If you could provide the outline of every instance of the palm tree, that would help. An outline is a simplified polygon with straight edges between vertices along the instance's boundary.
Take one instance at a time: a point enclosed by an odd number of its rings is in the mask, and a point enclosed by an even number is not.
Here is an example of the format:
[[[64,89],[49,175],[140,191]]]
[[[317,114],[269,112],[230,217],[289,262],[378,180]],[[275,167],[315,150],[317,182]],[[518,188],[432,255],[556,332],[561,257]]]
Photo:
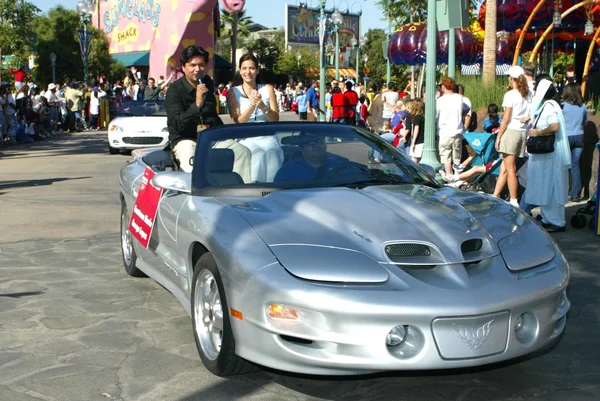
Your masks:
[[[497,36],[496,32],[497,4],[497,0],[486,0],[485,21],[485,32],[483,50],[483,82],[485,86],[491,85],[495,82],[496,74],[496,58]]]
[[[237,36],[248,37],[250,34],[248,26],[253,23],[251,17],[245,15],[245,10],[243,10],[239,13],[230,13],[222,9],[221,8],[220,21],[220,26],[221,36],[230,36],[231,46],[231,60],[233,73],[235,72],[236,66],[236,60],[235,60],[237,45]]]

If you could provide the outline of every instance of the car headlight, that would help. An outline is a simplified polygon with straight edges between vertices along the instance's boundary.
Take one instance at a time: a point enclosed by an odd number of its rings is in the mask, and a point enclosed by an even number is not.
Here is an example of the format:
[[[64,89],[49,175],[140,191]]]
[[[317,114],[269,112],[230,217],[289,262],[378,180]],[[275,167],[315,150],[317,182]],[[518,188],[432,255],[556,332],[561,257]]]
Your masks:
[[[112,125],[109,127],[109,131],[112,132],[122,132],[125,130],[121,127],[116,125]]]
[[[556,245],[538,225],[532,226],[528,229],[520,230],[498,242],[498,246],[501,252],[503,258],[509,270],[514,271],[521,271],[540,266],[553,260],[556,255],[557,249]]]

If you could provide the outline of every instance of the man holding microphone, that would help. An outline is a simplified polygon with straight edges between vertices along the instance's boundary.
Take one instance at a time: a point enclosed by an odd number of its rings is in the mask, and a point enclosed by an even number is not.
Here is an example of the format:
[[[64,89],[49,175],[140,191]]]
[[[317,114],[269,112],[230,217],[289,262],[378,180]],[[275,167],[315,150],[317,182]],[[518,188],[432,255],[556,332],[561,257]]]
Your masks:
[[[196,146],[196,140],[198,133],[207,128],[223,124],[216,110],[217,101],[214,92],[214,82],[205,72],[209,59],[209,53],[201,47],[194,44],[184,49],[180,57],[181,68],[184,76],[175,81],[168,89],[165,100],[165,106],[167,113],[167,122],[169,133],[170,146],[183,171],[192,173],[192,161]]]

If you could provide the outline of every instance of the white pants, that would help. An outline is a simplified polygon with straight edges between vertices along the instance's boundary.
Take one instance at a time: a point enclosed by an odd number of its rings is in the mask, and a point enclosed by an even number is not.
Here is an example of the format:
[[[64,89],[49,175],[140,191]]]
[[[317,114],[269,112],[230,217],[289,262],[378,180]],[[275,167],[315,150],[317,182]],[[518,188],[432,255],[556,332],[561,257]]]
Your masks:
[[[183,139],[178,142],[173,149],[175,157],[180,163],[180,169],[187,173],[191,173],[193,168],[191,160],[194,155],[196,147],[196,142],[192,140],[187,139]]]
[[[252,153],[251,170],[251,182],[273,182],[274,177],[277,172],[283,163],[283,151],[276,137],[272,136],[263,136],[259,137],[254,137],[241,140],[240,143],[249,149]]]

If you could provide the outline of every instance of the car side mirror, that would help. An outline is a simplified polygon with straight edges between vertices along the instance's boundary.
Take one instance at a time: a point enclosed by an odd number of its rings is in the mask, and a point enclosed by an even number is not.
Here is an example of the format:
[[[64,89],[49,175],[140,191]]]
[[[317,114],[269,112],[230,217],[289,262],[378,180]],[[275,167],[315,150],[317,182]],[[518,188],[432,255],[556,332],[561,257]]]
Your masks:
[[[152,185],[158,188],[175,191],[187,194],[191,194],[192,185],[191,182],[191,174],[181,171],[168,171],[166,172],[160,172],[155,174],[151,181]]]

